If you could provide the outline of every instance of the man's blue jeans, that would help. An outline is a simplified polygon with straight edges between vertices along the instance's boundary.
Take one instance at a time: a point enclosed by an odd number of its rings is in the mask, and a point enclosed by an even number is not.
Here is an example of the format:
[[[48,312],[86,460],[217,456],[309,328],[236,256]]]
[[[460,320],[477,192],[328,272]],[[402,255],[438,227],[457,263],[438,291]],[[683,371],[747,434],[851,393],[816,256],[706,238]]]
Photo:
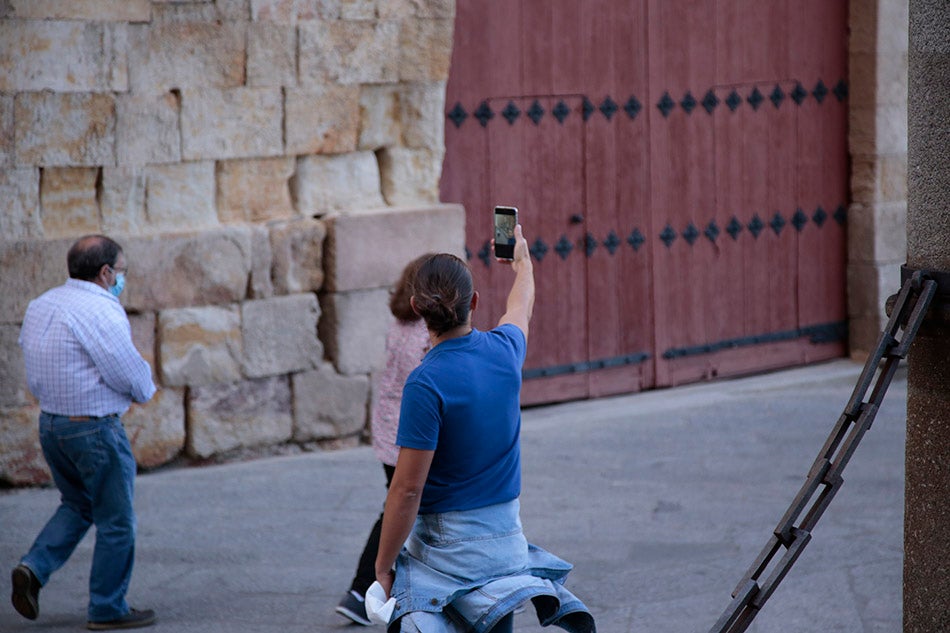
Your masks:
[[[130,611],[125,599],[133,568],[136,522],[133,506],[133,490],[136,466],[127,436],[118,416],[94,419],[90,421],[71,421],[66,417],[42,413],[40,417],[40,439],[45,458],[61,495],[61,503],[21,562],[32,570],[41,584],[45,586],[51,574],[65,563],[92,524],[96,525],[96,539],[89,583],[88,619],[93,622],[117,619]]]

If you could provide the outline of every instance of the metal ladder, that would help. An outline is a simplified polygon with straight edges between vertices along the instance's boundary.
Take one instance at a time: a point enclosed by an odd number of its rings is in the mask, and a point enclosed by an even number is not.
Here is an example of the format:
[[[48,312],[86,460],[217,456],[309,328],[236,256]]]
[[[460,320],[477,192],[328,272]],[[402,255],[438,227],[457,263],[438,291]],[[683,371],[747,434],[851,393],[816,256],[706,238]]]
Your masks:
[[[904,282],[893,306],[890,317],[873,354],[869,356],[851,398],[808,473],[806,481],[773,532],[767,543],[731,594],[733,599],[709,633],[740,633],[746,630],[810,541],[814,527],[843,483],[842,473],[864,435],[870,428],[901,359],[905,358],[937,290],[937,282],[917,271]],[[865,399],[870,388],[870,397]]]

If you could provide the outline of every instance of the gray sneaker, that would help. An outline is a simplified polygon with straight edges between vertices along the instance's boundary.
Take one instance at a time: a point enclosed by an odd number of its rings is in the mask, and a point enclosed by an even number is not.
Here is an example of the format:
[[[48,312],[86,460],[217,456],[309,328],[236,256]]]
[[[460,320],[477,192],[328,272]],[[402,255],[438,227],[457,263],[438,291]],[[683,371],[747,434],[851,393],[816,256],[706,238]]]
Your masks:
[[[349,619],[353,622],[361,625],[368,626],[373,624],[368,618],[366,610],[364,597],[355,591],[350,589],[342,598],[335,610],[338,613]]]

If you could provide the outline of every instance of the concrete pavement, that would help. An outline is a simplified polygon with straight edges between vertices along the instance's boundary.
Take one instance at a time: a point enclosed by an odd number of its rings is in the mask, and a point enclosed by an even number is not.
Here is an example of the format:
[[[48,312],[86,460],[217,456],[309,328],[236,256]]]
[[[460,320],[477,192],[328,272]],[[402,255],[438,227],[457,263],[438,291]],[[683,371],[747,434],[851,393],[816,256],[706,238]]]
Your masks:
[[[730,592],[757,555],[796,493],[853,390],[862,365],[841,360],[758,376],[526,410],[524,414],[522,519],[529,539],[575,564],[567,585],[591,607],[601,632],[706,633],[730,602]],[[334,614],[333,608],[348,586],[360,549],[385,496],[383,472],[368,446],[354,449],[143,474],[136,483],[139,535],[130,604],[158,611],[155,631],[190,633],[312,633],[362,630]],[[906,380],[902,369],[890,388],[882,408],[844,474],[845,483],[819,523],[811,543],[750,628],[751,633],[820,632],[895,633],[901,626],[903,481]],[[57,505],[55,489],[32,489],[0,493],[0,567],[4,596],[0,605],[0,633],[76,631],[84,626],[93,532],[40,593],[41,617],[33,623],[16,615],[9,601],[9,572]],[[541,631],[530,608],[515,619],[517,632]]]

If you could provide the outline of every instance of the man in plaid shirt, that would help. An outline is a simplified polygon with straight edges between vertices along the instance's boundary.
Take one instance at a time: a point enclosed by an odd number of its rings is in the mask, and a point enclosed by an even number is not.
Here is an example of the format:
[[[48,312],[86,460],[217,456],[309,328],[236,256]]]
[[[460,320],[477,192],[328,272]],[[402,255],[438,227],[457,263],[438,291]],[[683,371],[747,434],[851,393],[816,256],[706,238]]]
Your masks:
[[[44,456],[61,495],[60,505],[12,573],[12,602],[17,611],[26,618],[37,619],[39,590],[66,561],[92,524],[96,525],[96,540],[90,577],[87,629],[100,630],[145,626],[154,622],[154,612],[131,609],[125,601],[133,567],[136,527],[132,498],[136,465],[120,416],[135,402],[147,402],[156,391],[149,366],[132,343],[129,321],[118,297],[124,287],[127,264],[122,248],[107,236],[93,235],[78,239],[67,254],[69,280],[29,303],[18,340],[23,352],[29,388],[40,404],[39,433]]]

